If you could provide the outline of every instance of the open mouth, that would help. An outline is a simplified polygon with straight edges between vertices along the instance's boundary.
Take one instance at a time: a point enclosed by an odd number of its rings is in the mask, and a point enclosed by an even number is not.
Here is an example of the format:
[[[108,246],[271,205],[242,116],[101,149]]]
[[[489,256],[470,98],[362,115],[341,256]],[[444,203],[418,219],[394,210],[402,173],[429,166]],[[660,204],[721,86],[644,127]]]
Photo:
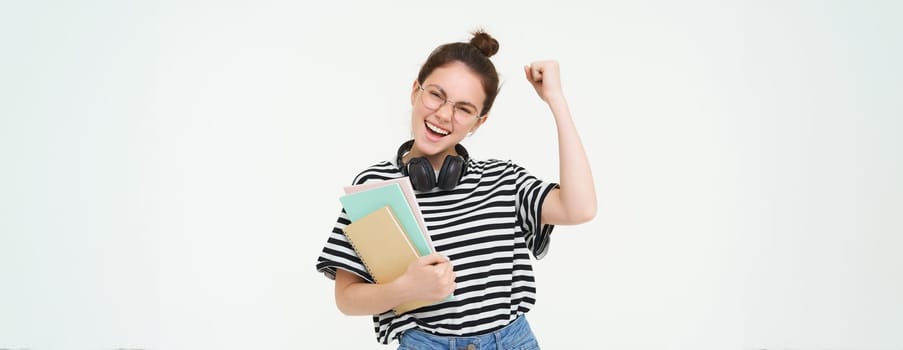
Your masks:
[[[451,132],[447,130],[441,128],[429,122],[425,122],[426,129],[432,134],[438,137],[443,137],[449,135]]]

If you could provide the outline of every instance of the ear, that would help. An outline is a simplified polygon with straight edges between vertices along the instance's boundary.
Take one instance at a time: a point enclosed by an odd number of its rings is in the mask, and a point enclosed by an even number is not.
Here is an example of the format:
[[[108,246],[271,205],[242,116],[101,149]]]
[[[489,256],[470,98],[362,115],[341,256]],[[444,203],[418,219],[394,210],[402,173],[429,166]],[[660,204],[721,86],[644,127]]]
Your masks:
[[[419,85],[420,85],[417,79],[415,79],[412,84],[412,90],[410,98],[411,106],[413,107],[416,101],[417,95],[419,91]]]
[[[474,126],[472,126],[469,132],[471,133],[475,133],[480,126],[484,123],[485,123],[489,116],[489,114],[488,113],[478,118],[478,119]]]

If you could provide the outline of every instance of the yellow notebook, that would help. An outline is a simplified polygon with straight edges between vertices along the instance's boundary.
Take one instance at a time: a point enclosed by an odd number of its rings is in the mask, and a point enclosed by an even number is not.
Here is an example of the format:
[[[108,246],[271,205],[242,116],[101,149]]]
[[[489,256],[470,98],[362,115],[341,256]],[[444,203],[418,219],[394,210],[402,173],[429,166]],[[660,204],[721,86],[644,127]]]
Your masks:
[[[376,283],[381,284],[390,282],[405,273],[409,264],[418,258],[417,252],[409,240],[407,235],[389,206],[384,206],[347,225],[344,230],[346,236]],[[399,315],[414,309],[432,304],[424,301],[413,301],[396,306],[393,310]]]

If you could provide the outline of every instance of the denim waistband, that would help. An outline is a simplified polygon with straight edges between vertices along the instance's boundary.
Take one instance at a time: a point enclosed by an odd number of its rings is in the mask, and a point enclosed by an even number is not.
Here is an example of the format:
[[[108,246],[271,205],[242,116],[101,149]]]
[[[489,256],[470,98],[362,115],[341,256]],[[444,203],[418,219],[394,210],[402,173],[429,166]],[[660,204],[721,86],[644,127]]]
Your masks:
[[[410,349],[420,349],[424,348],[433,349],[464,350],[496,350],[519,349],[539,349],[537,342],[524,315],[521,315],[501,329],[486,334],[471,336],[449,336],[435,335],[419,329],[411,329],[401,333],[399,350]]]

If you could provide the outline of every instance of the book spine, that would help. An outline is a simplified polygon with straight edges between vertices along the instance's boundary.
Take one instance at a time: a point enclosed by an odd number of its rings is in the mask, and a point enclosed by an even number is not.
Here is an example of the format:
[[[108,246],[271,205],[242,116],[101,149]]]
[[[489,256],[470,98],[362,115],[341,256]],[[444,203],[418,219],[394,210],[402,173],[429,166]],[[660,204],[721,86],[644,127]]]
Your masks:
[[[342,232],[344,236],[345,234],[346,239],[350,244],[363,265],[375,283],[380,284],[381,282],[377,278],[370,267],[368,266],[367,262],[363,257],[360,251],[352,238],[347,234],[343,227]]]

